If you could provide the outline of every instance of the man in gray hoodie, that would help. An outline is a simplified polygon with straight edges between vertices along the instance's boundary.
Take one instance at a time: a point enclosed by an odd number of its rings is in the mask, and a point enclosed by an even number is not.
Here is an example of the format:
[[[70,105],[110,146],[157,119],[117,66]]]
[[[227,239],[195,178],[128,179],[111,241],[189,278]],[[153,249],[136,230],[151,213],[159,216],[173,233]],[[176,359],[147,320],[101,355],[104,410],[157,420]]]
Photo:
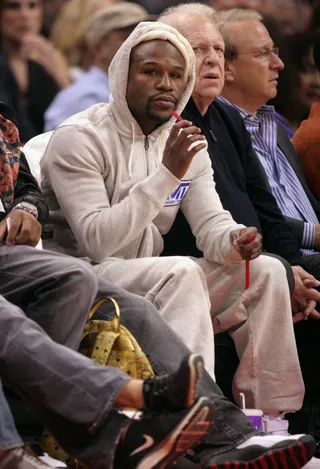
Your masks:
[[[141,23],[121,47],[111,65],[109,72],[112,96],[109,105],[97,105],[67,120],[52,135],[42,161],[42,187],[48,202],[54,234],[49,247],[76,255],[89,257],[99,275],[152,301],[166,321],[192,351],[197,351],[204,356],[207,370],[214,377],[214,343],[211,314],[213,318],[215,332],[229,330],[236,344],[240,362],[235,378],[235,393],[245,392],[250,407],[259,408],[268,414],[301,408],[304,390],[294,337],[290,299],[284,267],[278,260],[261,255],[261,238],[256,229],[236,224],[228,212],[223,209],[213,183],[211,164],[198,128],[186,121],[176,123],[171,114],[175,109],[179,114],[189,99],[194,85],[194,55],[190,45],[175,29],[163,24]],[[196,261],[181,257],[159,258],[163,245],[162,235],[170,229],[180,205],[205,257]],[[249,279],[244,260],[251,261],[251,283],[245,291],[245,270]],[[39,138],[36,143],[46,142],[51,135]],[[277,370],[277,380],[269,379]],[[34,144],[24,147],[27,152]]]

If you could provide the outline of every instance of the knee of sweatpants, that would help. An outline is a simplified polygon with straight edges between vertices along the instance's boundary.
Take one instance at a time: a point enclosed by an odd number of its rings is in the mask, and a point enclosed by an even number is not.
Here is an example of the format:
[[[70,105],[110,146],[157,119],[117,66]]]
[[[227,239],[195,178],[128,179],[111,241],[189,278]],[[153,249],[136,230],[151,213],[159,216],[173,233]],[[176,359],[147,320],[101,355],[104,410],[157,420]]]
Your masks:
[[[286,269],[283,263],[277,258],[270,256],[261,255],[260,257],[255,260],[251,262],[252,268],[254,269],[253,274],[256,275],[263,276],[264,279],[268,279],[271,278],[276,280],[279,284],[283,282],[288,286],[287,278]]]
[[[204,272],[200,266],[193,260],[187,257],[179,256],[174,256],[175,264],[172,270],[177,278],[187,281],[201,281],[204,286],[206,286],[206,277]]]

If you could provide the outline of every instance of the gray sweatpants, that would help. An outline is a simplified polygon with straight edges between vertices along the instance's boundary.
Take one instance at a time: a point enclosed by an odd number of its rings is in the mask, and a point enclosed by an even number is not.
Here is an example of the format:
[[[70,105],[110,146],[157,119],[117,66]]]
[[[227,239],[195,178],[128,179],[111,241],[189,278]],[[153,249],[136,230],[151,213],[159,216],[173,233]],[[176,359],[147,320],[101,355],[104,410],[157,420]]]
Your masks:
[[[1,287],[11,297],[11,289],[16,292],[15,305],[0,295],[0,376],[19,390],[41,421],[50,427],[66,450],[89,464],[92,469],[111,468],[117,441],[122,428],[128,420],[112,407],[115,397],[123,386],[130,378],[118,369],[107,367],[103,369],[87,358],[57,343],[65,341],[77,346],[86,317],[97,292],[97,281],[89,266],[78,260],[31,248],[0,246],[1,267],[0,271]],[[158,373],[175,371],[182,358],[190,352],[160,317],[156,309],[142,297],[130,294],[105,282],[99,282],[99,296],[112,296],[120,303],[122,323],[131,330],[152,362]],[[234,447],[257,432],[241,411],[224,398],[216,385],[206,373],[200,393],[211,398],[215,409],[215,424],[205,440],[199,456],[203,462],[211,455],[220,453]],[[113,315],[112,306],[107,302],[97,314],[105,318]],[[97,432],[91,436],[87,430],[98,424]],[[45,333],[54,333],[56,343]],[[42,323],[43,330],[32,318]],[[81,324],[81,328],[77,326],[77,321]]]

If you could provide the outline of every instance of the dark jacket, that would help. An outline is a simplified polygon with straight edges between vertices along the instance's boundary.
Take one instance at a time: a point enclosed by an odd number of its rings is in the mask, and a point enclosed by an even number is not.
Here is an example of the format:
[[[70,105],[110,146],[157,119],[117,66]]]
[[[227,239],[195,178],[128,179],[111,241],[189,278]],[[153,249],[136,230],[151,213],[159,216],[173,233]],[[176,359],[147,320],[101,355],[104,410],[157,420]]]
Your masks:
[[[278,124],[278,131],[277,140],[278,146],[281,150],[291,165],[303,188],[317,216],[318,220],[320,220],[320,204],[309,188],[304,173],[301,162],[291,142],[283,128]],[[289,217],[285,217],[292,230],[295,237],[298,241],[300,245],[302,241],[304,228],[304,222],[300,220],[294,219]]]
[[[263,235],[263,245],[265,250],[271,253],[277,254],[284,258],[292,265],[303,265],[301,252],[299,250],[298,244],[279,209],[275,199],[269,189],[263,169],[259,160],[252,147],[250,136],[246,129],[242,119],[238,112],[230,106],[216,101],[210,106],[205,116],[203,118],[191,98],[182,114],[183,118],[190,120],[196,125],[200,127],[208,142],[208,150],[212,163],[217,192],[225,209],[229,210],[234,220],[247,226],[255,226]],[[165,238],[164,254],[173,254],[190,255],[198,257],[202,255],[196,248],[194,238],[181,212],[180,212],[171,230]]]
[[[29,202],[38,208],[38,221],[43,225],[46,223],[48,215],[48,210],[41,191],[35,179],[32,175],[24,153],[21,151],[19,171],[14,192],[14,201],[10,209],[10,210],[17,204],[22,201]],[[14,110],[9,106],[0,101],[0,113],[3,117],[16,123],[16,116]],[[5,215],[0,214],[2,219]]]

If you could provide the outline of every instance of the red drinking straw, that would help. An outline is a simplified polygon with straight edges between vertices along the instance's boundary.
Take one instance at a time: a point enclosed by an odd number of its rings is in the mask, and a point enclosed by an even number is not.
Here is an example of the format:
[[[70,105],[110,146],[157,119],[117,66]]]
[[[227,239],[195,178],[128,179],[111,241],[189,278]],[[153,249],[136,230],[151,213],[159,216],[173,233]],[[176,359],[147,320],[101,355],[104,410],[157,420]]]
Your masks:
[[[184,120],[183,119],[179,114],[174,111],[172,113],[172,117],[173,115],[176,119],[176,120],[180,121]]]
[[[250,284],[250,261],[248,260],[246,260],[245,267],[245,290],[247,290],[249,288]],[[253,241],[255,237],[253,234],[251,234],[248,236],[247,243],[249,243]]]

